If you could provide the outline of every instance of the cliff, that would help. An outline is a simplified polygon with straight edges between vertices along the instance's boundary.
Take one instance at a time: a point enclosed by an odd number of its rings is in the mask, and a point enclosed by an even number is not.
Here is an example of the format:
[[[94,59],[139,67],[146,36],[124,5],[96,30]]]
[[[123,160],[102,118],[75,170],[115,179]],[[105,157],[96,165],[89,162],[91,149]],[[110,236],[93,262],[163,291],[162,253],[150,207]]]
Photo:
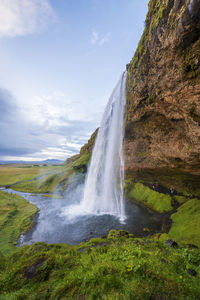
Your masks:
[[[200,159],[200,38],[200,0],[151,0],[149,3],[149,8],[146,19],[146,25],[141,39],[135,54],[129,65],[127,65],[128,74],[127,79],[127,104],[126,109],[125,144],[126,168],[127,173],[133,172],[136,177],[139,172],[149,169],[156,170],[163,168],[174,169],[179,169],[198,175]]]

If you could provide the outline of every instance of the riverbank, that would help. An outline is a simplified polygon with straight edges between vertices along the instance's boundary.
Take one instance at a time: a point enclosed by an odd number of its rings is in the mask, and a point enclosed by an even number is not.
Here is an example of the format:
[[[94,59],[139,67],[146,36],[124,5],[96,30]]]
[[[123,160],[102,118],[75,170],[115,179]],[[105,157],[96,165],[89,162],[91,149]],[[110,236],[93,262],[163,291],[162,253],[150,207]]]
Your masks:
[[[18,195],[9,194],[0,190],[0,251],[5,255],[9,254],[16,250],[17,241],[21,233],[25,233],[33,226],[34,222],[34,217],[38,210],[36,206],[31,204],[23,198]]]
[[[138,202],[145,206],[146,206],[159,213],[161,213],[166,217],[168,221],[165,230],[165,235],[162,234],[158,237],[166,239],[170,238],[175,240],[183,245],[189,243],[197,245],[195,246],[200,246],[200,238],[199,234],[200,224],[200,200],[199,196],[195,196],[191,194],[183,192],[183,193],[177,191],[173,188],[171,188],[161,185],[158,181],[144,182],[138,181],[134,179],[126,180],[125,187],[126,193],[129,200],[134,202]]]

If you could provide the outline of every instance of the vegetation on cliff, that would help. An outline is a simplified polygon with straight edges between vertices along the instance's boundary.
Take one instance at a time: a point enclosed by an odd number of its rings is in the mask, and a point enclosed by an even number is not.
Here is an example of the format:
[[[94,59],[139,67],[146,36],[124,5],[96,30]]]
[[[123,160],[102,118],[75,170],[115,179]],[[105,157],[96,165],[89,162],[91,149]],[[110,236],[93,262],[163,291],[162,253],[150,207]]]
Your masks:
[[[43,176],[38,177],[31,181],[27,180],[21,183],[16,184],[12,186],[13,189],[19,191],[35,193],[48,193],[56,191],[59,192],[63,192],[67,187],[73,180],[74,176],[78,173],[84,173],[87,171],[87,167],[91,156],[92,149],[95,139],[97,133],[97,129],[89,140],[87,144],[86,144],[81,148],[80,153],[71,157],[66,160],[65,164],[57,167],[52,168],[49,172],[44,173]],[[7,182],[5,178],[4,183],[6,186]]]

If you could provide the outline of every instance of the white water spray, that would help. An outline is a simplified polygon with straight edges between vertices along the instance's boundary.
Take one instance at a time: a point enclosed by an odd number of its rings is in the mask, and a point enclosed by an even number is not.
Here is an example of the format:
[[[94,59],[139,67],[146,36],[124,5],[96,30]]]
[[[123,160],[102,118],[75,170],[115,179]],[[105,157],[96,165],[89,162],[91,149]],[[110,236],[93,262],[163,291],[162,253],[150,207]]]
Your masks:
[[[123,142],[124,132],[124,110],[126,99],[125,95],[126,77],[127,75],[125,71],[121,77],[112,94],[105,110],[95,143],[89,168],[86,179],[83,197],[79,206],[72,206],[68,208],[68,215],[75,216],[82,214],[90,214],[99,215],[108,214],[116,216],[122,221],[125,219],[124,201],[123,192],[124,168]]]

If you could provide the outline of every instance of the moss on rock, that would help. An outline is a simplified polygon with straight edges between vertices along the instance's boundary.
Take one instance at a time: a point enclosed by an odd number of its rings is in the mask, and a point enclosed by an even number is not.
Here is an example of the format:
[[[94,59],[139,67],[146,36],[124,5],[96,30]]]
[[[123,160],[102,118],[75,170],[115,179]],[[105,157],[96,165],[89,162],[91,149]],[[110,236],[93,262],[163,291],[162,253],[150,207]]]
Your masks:
[[[142,203],[157,212],[162,213],[170,211],[173,209],[171,202],[172,198],[168,195],[163,194],[150,189],[150,188],[146,186],[141,183],[135,183],[129,191],[128,193],[128,197]]]
[[[178,208],[177,212],[171,216],[171,218],[173,222],[172,226],[169,232],[169,237],[176,240],[178,242],[184,244],[190,243],[195,245],[200,246],[200,200],[196,199],[191,199],[184,204]]]

